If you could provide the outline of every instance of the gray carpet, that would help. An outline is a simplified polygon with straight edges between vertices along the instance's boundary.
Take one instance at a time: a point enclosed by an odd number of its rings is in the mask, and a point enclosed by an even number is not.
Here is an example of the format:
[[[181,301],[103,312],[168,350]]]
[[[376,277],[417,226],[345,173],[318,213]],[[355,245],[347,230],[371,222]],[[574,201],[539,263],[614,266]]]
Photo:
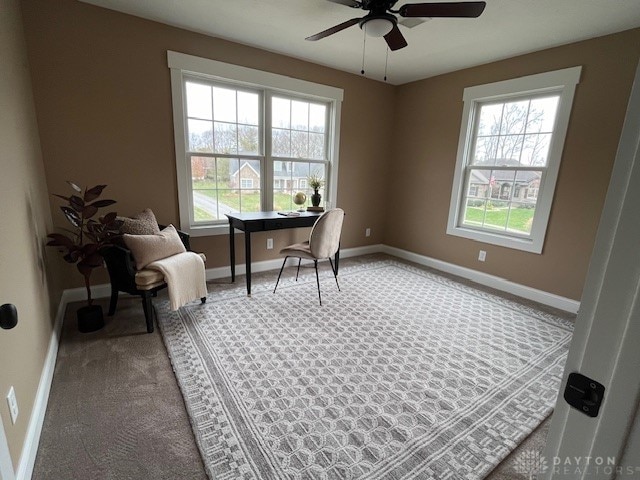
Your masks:
[[[108,318],[105,329],[91,334],[79,334],[75,327],[75,310],[82,304],[72,304],[68,308],[52,387],[33,476],[34,479],[205,479],[206,475],[194,439],[183,401],[158,331],[146,335],[141,305],[138,299],[121,298],[116,316]],[[488,476],[488,480],[525,479],[529,476],[517,472],[517,454],[531,450],[542,451],[548,426],[546,421]],[[342,260],[343,267],[388,258],[384,254]],[[275,284],[276,272],[254,274],[254,284]],[[237,288],[221,279],[210,286],[211,292],[222,292]],[[572,319],[571,315],[525,301],[527,305]],[[239,285],[243,284],[244,278],[239,276]],[[490,290],[474,284],[480,290]],[[335,287],[329,283],[327,289]]]
[[[382,261],[340,269],[341,292],[325,286],[323,307],[317,305],[315,274],[283,278],[279,292],[273,295],[271,285],[257,285],[249,299],[241,288],[212,296],[206,305],[194,304],[172,313],[167,302],[158,302],[158,319],[210,478],[365,479],[459,478],[482,479],[549,415],[555,402],[572,333],[571,323],[408,265],[392,261]]]

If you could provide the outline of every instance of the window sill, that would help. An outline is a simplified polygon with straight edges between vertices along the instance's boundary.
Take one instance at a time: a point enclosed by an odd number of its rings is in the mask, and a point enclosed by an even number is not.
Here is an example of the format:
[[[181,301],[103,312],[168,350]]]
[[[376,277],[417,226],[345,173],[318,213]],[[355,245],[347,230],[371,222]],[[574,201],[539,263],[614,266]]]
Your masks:
[[[192,237],[197,237],[212,236],[228,234],[229,232],[229,226],[228,222],[223,224],[212,225],[192,226],[186,227],[181,229]]]
[[[542,253],[543,238],[533,239],[520,238],[503,235],[461,227],[448,227],[446,234],[461,237],[485,243],[538,254]]]

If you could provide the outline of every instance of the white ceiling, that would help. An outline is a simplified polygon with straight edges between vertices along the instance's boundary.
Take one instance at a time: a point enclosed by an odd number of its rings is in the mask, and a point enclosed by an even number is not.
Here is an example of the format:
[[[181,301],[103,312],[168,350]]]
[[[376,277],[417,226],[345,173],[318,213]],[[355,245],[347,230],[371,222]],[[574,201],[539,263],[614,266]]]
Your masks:
[[[555,46],[604,35],[640,26],[640,0],[487,0],[487,8],[478,19],[433,19],[411,29],[400,27],[410,46],[389,54],[388,83],[400,84]],[[364,16],[367,12],[322,0],[80,0],[85,2],[212,36],[226,39],[354,73],[360,73],[363,53],[363,33],[357,25],[317,42],[305,42],[304,38],[352,18]],[[382,81],[384,75],[386,48],[383,38],[368,38],[366,44],[365,69],[367,77]],[[399,0],[395,8],[405,3],[419,3],[415,1]]]

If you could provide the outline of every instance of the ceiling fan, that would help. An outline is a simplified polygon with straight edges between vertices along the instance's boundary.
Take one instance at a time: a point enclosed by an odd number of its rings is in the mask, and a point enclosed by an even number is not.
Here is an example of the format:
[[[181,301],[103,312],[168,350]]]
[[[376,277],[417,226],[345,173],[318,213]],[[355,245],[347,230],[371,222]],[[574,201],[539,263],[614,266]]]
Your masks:
[[[306,40],[315,41],[324,38],[356,24],[369,36],[378,37],[384,37],[390,49],[395,51],[408,45],[398,26],[397,14],[401,17],[413,18],[418,17],[439,17],[476,18],[481,15],[486,5],[485,1],[425,3],[405,4],[396,10],[392,9],[398,0],[327,0],[329,1],[350,7],[370,11],[364,17],[351,19],[338,25],[306,38]]]

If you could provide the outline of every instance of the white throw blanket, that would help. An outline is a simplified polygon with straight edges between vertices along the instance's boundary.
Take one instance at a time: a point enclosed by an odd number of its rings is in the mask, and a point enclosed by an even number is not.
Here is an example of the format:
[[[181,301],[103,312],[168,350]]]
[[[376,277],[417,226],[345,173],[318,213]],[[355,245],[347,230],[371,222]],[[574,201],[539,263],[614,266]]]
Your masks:
[[[193,252],[184,252],[150,263],[146,268],[157,270],[163,274],[167,283],[170,302],[172,310],[176,310],[191,301],[207,296],[206,280],[204,262],[200,256]]]

